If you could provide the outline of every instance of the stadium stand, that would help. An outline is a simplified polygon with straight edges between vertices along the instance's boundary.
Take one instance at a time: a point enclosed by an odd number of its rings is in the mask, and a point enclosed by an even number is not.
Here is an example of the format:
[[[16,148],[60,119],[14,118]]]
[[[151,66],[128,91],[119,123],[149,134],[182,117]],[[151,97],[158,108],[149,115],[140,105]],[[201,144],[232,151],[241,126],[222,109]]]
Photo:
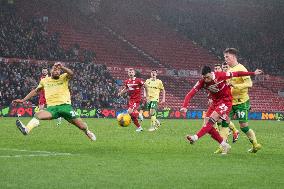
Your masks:
[[[75,106],[102,106],[121,107],[126,101],[116,97],[118,87],[115,83],[127,78],[125,69],[132,67],[143,70],[159,69],[164,71],[159,77],[164,81],[167,92],[167,102],[164,107],[179,109],[185,95],[197,80],[196,75],[185,77],[173,76],[165,73],[171,70],[185,70],[198,71],[202,65],[220,62],[217,57],[225,45],[222,40],[219,48],[210,46],[217,43],[216,41],[210,42],[208,47],[201,43],[202,39],[195,34],[199,32],[200,27],[193,24],[191,29],[186,31],[191,33],[194,40],[187,38],[180,34],[181,26],[176,24],[174,29],[171,24],[164,22],[163,11],[167,11],[172,4],[167,1],[163,7],[158,7],[159,0],[151,1],[142,5],[138,1],[112,3],[112,12],[103,12],[93,17],[87,17],[79,12],[73,5],[67,6],[61,1],[55,1],[50,3],[40,0],[33,4],[29,0],[17,2],[8,12],[1,15],[1,31],[0,45],[2,57],[47,60],[75,61],[84,63],[70,63],[75,70],[80,70],[88,68],[85,73],[79,72],[72,85],[72,90],[75,94],[74,99]],[[13,98],[21,96],[27,92],[27,88],[18,94],[10,94],[14,91],[20,90],[19,87],[29,83],[36,83],[40,68],[26,64],[20,63],[18,67],[25,70],[17,70],[13,64],[7,64],[2,61],[0,80],[2,88],[8,85],[11,91],[1,93],[4,100],[1,105],[7,105]],[[282,77],[276,77],[280,81],[257,81],[251,92],[252,110],[256,111],[267,110],[276,111],[284,111],[283,97],[279,97],[278,90],[284,89]],[[202,92],[194,98],[191,104],[191,109],[207,109],[206,93]],[[278,65],[274,60],[275,67],[267,73],[277,74]],[[231,45],[247,50],[242,44],[227,43]],[[16,33],[7,38],[5,31],[15,31]],[[173,7],[179,11],[183,4],[177,3]],[[11,77],[22,79],[18,85]],[[142,78],[150,77],[146,72],[142,74]],[[198,4],[191,7],[191,11],[199,6]],[[252,64],[251,69],[259,65]],[[19,73],[30,73],[26,75],[19,75]],[[102,90],[106,90],[107,94],[103,94]],[[19,34],[18,30],[26,31]],[[12,14],[17,8],[17,14]],[[78,87],[78,83],[84,83]],[[220,37],[215,40],[219,42]],[[23,80],[23,76],[28,78]]]

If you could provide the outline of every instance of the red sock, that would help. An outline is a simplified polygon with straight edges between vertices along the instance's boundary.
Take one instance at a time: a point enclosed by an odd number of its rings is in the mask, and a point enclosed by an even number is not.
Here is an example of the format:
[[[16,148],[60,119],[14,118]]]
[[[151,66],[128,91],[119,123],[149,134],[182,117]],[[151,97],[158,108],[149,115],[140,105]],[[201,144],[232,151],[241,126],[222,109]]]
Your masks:
[[[130,114],[134,124],[135,124],[138,129],[140,126],[138,119],[139,112],[138,114],[138,112],[134,112]]]
[[[218,131],[217,131],[213,126],[209,132],[208,132],[214,140],[215,140],[219,143],[221,144],[223,140],[223,139],[220,135]]]
[[[201,128],[196,135],[198,136],[198,139],[205,135],[207,133],[213,128],[214,122],[213,121],[209,119],[209,120],[206,125]]]

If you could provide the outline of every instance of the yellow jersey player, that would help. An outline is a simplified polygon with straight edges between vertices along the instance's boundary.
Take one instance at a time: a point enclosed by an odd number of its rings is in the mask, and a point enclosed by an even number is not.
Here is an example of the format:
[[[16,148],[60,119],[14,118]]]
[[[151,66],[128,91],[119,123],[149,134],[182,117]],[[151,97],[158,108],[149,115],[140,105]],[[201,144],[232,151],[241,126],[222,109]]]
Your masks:
[[[62,117],[69,122],[76,126],[86,134],[92,141],[96,141],[96,136],[89,130],[87,124],[80,119],[77,113],[73,109],[71,105],[71,99],[68,84],[73,75],[73,71],[68,68],[64,66],[59,62],[56,62],[53,66],[51,70],[51,76],[43,78],[40,82],[36,89],[33,89],[26,97],[22,99],[18,99],[13,101],[15,103],[22,103],[26,101],[37,94],[42,88],[45,92],[45,96],[46,100],[47,108],[36,113],[32,119],[28,123],[26,126],[19,120],[16,121],[16,125],[23,135],[27,135],[31,130],[40,125],[39,120],[47,120],[56,119]],[[61,71],[66,72],[61,75]]]
[[[158,129],[160,125],[160,123],[157,119],[156,117],[156,113],[158,106],[160,92],[162,92],[162,97],[161,104],[165,102],[165,97],[166,93],[164,88],[163,83],[161,80],[157,79],[157,70],[152,70],[151,73],[151,78],[146,80],[145,85],[145,93],[147,101],[147,109],[149,110],[151,118],[151,126],[149,129],[149,131],[154,131]]]
[[[250,77],[248,76],[243,76],[245,77],[233,78],[229,81],[232,88],[233,104],[230,114],[231,119],[235,114],[239,122],[241,130],[245,133],[252,145],[252,148],[248,150],[250,151],[248,152],[255,153],[261,149],[261,145],[258,143],[254,132],[248,125],[248,114],[250,107],[250,103],[249,99],[248,90],[252,86],[252,82]],[[229,71],[231,72],[242,71],[247,71],[247,69],[241,64],[237,61],[237,53],[238,51],[234,48],[226,48],[223,53],[225,60],[229,66]]]

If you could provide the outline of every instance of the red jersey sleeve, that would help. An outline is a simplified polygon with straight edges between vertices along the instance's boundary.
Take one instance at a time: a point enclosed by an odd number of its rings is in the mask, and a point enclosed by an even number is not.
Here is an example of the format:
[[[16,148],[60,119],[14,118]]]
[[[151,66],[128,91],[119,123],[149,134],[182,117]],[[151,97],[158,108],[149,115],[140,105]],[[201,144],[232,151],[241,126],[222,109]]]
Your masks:
[[[202,88],[204,84],[204,80],[199,80],[195,85],[187,94],[184,100],[183,104],[183,108],[187,108],[189,104],[190,101],[195,94]]]

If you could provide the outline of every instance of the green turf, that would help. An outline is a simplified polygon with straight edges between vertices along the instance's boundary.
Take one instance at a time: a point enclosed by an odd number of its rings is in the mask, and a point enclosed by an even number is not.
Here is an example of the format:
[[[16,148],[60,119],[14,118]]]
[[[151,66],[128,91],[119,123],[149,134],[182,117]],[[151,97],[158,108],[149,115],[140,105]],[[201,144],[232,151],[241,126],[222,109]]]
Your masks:
[[[124,188],[198,188],[202,189],[207,188],[254,188],[265,188],[284,188],[284,150],[283,145],[284,122],[270,121],[251,121],[250,125],[256,132],[259,142],[263,144],[263,149],[256,154],[250,154],[246,151],[250,146],[243,133],[237,144],[232,144],[232,152],[226,156],[212,154],[218,144],[207,135],[194,145],[187,144],[183,137],[189,133],[193,133],[200,128],[201,120],[162,120],[163,125],[157,132],[151,132],[136,133],[133,125],[127,128],[118,127],[114,119],[86,119],[89,126],[97,134],[97,142],[90,142],[84,134],[74,127],[65,123],[59,127],[55,126],[55,121],[42,121],[40,127],[33,130],[29,136],[24,136],[15,128],[15,118],[0,118],[0,188],[54,188]],[[50,152],[69,153],[73,155],[62,155],[54,156]],[[145,120],[143,124],[144,128],[148,128],[149,120]],[[23,123],[27,122],[29,118],[22,118]],[[34,152],[35,151],[49,151],[47,152]]]

